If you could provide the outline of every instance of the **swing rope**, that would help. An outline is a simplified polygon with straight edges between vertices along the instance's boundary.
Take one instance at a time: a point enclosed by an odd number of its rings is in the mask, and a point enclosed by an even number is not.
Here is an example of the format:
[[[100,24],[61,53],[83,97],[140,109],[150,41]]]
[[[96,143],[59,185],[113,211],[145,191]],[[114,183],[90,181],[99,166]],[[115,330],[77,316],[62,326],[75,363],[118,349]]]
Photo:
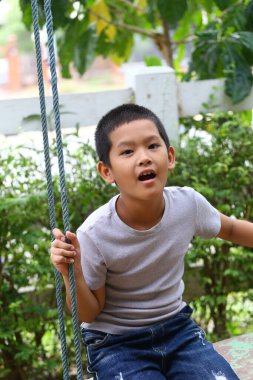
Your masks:
[[[53,24],[51,9],[51,0],[45,0],[44,5],[44,9],[46,17],[46,25],[48,40],[49,57],[51,78],[51,84],[53,99],[54,120],[55,124],[57,152],[60,183],[61,199],[64,231],[64,235],[69,229],[69,215],[67,194],[65,178],[64,161],[62,145],[61,129],[57,80],[54,47]],[[38,81],[42,127],[44,151],[45,167],[47,183],[48,200],[50,224],[51,229],[56,228],[55,204],[54,199],[49,146],[48,130],[47,121],[45,95],[43,77],[40,37],[37,0],[31,0],[35,46],[37,65]],[[69,264],[69,271],[70,293],[71,302],[74,337],[75,354],[77,373],[77,380],[83,380],[83,374],[81,352],[79,333],[79,326],[77,310],[76,289],[73,264]],[[55,268],[56,295],[59,323],[61,347],[62,354],[63,376],[63,380],[69,380],[69,371],[66,339],[63,306],[62,296],[61,275]]]

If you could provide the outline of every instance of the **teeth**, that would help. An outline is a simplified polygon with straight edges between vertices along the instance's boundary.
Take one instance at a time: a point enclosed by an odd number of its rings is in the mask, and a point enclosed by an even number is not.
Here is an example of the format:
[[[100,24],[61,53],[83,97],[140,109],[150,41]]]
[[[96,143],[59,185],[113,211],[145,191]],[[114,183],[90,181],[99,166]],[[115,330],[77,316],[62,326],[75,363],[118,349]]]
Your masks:
[[[151,179],[155,177],[155,173],[151,171],[149,172],[142,173],[139,177],[140,180],[143,181],[147,179]]]

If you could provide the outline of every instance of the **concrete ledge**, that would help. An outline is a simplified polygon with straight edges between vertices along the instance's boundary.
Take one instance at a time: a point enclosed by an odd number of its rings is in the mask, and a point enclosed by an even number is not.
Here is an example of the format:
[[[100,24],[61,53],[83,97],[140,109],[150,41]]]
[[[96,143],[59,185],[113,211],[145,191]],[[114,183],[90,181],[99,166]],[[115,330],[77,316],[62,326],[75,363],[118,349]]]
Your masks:
[[[249,333],[251,334],[247,334],[235,337],[218,342],[214,343],[215,349],[223,356],[224,356],[238,376],[242,380],[253,380],[253,333]]]

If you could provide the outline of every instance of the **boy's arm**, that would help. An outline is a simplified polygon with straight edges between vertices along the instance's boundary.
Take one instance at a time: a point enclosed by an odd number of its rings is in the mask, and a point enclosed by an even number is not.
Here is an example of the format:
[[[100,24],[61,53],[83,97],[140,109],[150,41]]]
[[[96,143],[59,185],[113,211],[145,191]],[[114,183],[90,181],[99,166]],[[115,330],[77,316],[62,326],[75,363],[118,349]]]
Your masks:
[[[78,317],[79,321],[84,322],[90,323],[94,321],[97,316],[101,311],[103,309],[105,301],[105,287],[92,291],[90,290],[84,280],[83,273],[78,276],[75,270],[76,295],[78,312]],[[66,288],[66,304],[71,312],[71,304],[70,291],[69,276],[63,276],[64,283]]]
[[[76,286],[76,293],[78,313],[78,319],[83,322],[91,323],[101,311],[103,309],[105,301],[105,287],[92,291],[91,291],[85,281],[82,270],[80,256],[80,246],[76,235],[70,232],[66,232],[66,237],[71,240],[71,244],[65,243],[65,237],[60,230],[54,229],[53,233],[55,238],[51,247],[51,260],[56,269],[62,274],[66,290],[66,302],[69,309],[71,310],[70,292],[70,286],[68,272],[68,265],[72,262],[74,270]]]
[[[253,223],[247,221],[235,219],[227,216],[223,214],[220,214],[221,220],[221,228],[219,234],[216,236],[222,239],[230,241],[236,244],[249,247],[253,247]]]

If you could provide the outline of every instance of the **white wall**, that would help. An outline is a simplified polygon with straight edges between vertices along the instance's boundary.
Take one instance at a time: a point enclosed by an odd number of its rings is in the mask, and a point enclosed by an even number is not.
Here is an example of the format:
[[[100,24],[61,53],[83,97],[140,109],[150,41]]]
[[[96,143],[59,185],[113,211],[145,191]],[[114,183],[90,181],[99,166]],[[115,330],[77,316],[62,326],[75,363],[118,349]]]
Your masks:
[[[73,127],[78,123],[82,126],[89,126],[97,124],[99,118],[112,108],[123,103],[134,102],[148,107],[158,115],[164,124],[170,138],[172,142],[177,141],[178,133],[179,117],[193,116],[201,112],[206,112],[214,110],[211,106],[215,105],[217,110],[221,111],[236,110],[251,110],[253,103],[253,90],[245,100],[236,106],[232,105],[231,101],[224,93],[224,80],[209,80],[185,82],[177,83],[175,73],[170,67],[142,67],[128,75],[128,88],[122,90],[104,91],[93,93],[86,93],[63,95],[59,95],[59,103],[64,106],[63,111],[71,112],[71,114],[61,114],[61,124],[62,128]],[[24,125],[23,118],[32,114],[40,114],[39,98],[27,98],[23,99],[0,100],[0,113],[1,117],[0,128],[0,134],[9,135],[18,133],[21,131],[41,130],[40,122],[27,123]],[[46,100],[48,114],[52,109],[52,100],[49,96]],[[210,95],[214,99],[210,103]],[[208,106],[207,108],[203,105],[205,102]]]

